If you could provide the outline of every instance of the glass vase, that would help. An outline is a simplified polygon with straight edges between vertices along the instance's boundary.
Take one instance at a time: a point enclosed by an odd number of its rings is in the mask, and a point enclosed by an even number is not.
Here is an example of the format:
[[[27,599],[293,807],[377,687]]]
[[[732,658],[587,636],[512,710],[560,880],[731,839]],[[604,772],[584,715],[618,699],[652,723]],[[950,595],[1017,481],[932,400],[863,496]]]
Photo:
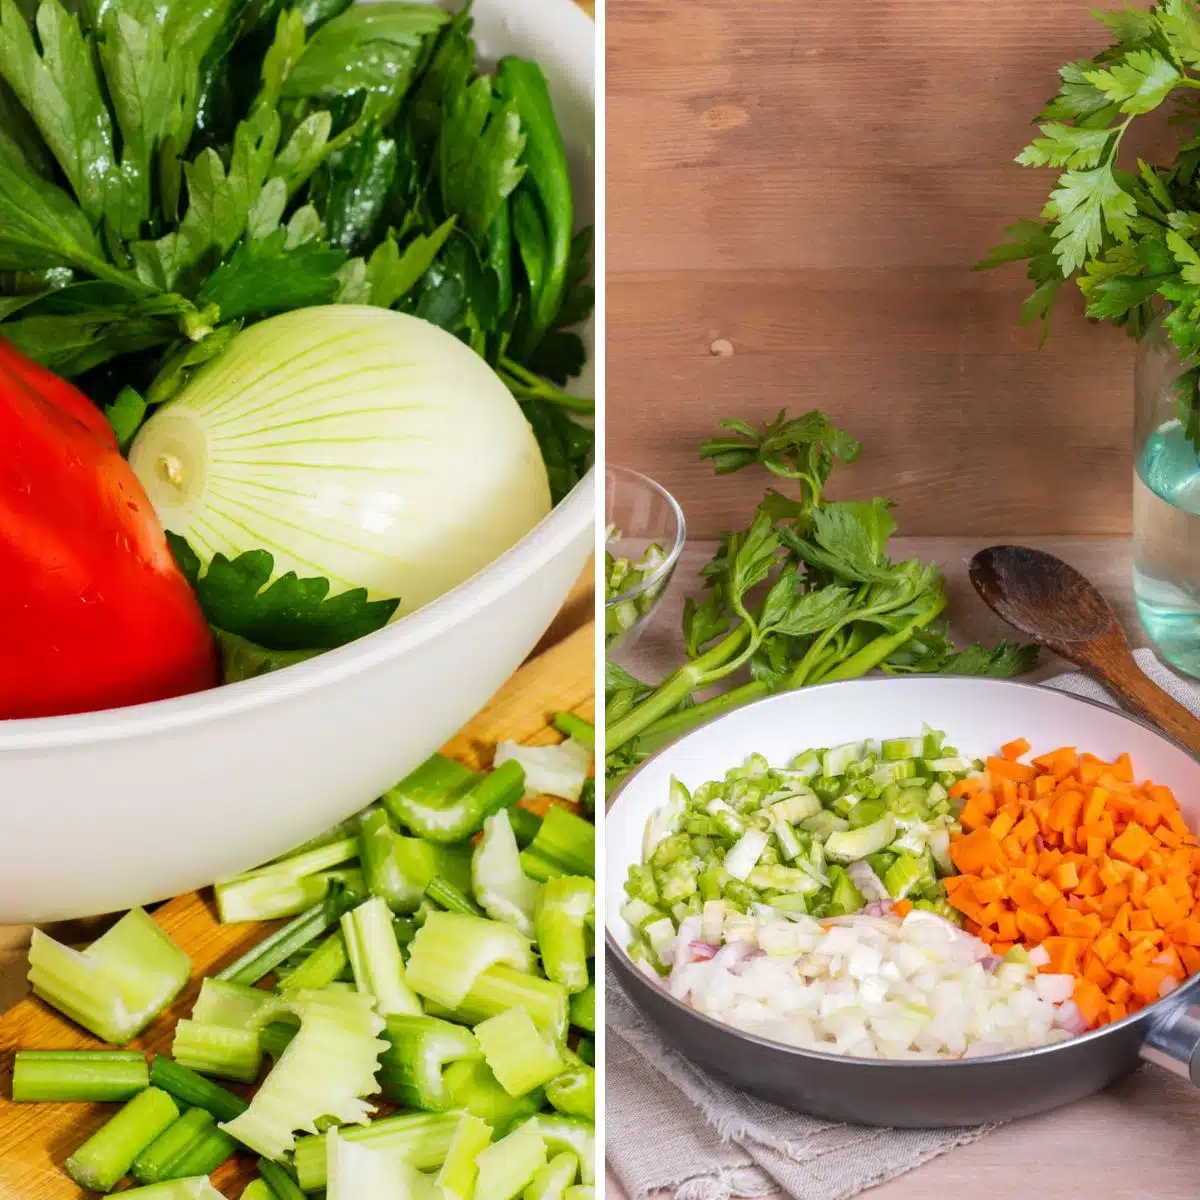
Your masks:
[[[1138,345],[1135,372],[1133,546],[1133,593],[1142,625],[1158,653],[1178,670],[1200,678],[1200,458],[1179,417],[1177,384],[1186,369],[1159,320],[1152,324]]]

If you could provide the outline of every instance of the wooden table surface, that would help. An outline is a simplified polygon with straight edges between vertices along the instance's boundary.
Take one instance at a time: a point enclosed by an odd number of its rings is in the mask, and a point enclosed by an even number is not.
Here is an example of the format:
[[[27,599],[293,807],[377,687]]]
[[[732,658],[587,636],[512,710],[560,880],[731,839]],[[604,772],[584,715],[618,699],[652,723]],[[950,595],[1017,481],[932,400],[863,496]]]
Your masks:
[[[1116,1086],[1071,1107],[1006,1125],[968,1146],[959,1148],[868,1193],[872,1200],[911,1200],[967,1194],[974,1200],[1016,1200],[1038,1195],[1064,1200],[1192,1200],[1200,1186],[1200,1092],[1165,1072],[1147,1068]],[[981,542],[956,538],[898,539],[890,546],[896,559],[916,554],[943,565],[948,580],[950,629],[961,639],[992,640],[1010,633],[975,596],[965,575],[966,562]],[[1057,554],[1089,575],[1113,601],[1134,644],[1146,644],[1134,613],[1130,584],[1130,553],[1127,541],[1045,538],[1027,541]],[[650,674],[679,661],[678,619],[684,596],[695,590],[694,571],[712,552],[711,545],[689,546],[661,610],[625,662]],[[609,1173],[605,1200],[628,1200],[618,1181]],[[1038,670],[1041,677],[1054,673],[1061,665],[1049,660]],[[608,1096],[609,1104],[620,1104],[620,1096]]]

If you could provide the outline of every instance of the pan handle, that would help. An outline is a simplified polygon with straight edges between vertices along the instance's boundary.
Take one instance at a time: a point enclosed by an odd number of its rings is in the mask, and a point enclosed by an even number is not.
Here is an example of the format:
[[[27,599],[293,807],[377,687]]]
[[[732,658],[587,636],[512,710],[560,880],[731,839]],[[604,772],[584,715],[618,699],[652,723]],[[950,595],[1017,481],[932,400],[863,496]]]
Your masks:
[[[1200,1003],[1180,1005],[1164,1019],[1157,1022],[1150,1029],[1138,1052],[1144,1060],[1165,1069],[1195,1085],[1200,1086]]]

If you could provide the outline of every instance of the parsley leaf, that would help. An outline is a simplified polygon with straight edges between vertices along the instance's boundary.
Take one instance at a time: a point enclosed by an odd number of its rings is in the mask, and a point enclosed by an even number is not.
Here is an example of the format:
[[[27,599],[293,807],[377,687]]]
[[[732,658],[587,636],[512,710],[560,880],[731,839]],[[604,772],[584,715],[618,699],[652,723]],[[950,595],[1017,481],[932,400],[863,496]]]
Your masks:
[[[1110,164],[1085,171],[1069,170],[1060,177],[1057,188],[1051,193],[1051,202],[1057,222],[1052,235],[1057,243],[1056,252],[1064,277],[1081,268],[1087,258],[1099,250],[1106,231],[1120,240],[1128,234],[1130,223],[1136,214],[1135,200],[1118,182]]]
[[[455,220],[450,218],[429,235],[419,234],[401,252],[394,237],[390,235],[373,251],[366,270],[366,279],[370,289],[370,304],[380,307],[390,308],[411,291],[430,268],[454,228]]]
[[[146,416],[147,404],[145,400],[134,388],[126,386],[119,393],[113,403],[105,407],[105,414],[123,452],[127,448]]]
[[[955,649],[943,629],[927,628],[917,632],[912,639],[888,658],[882,666],[889,674],[942,674],[966,676],[984,676],[1005,678],[1027,673],[1037,665],[1039,651],[1036,645],[1002,641],[991,647],[975,645],[962,650]]]
[[[810,541],[786,531],[784,535],[788,545],[807,563],[843,579],[864,582],[890,582],[894,577],[894,569],[882,553],[896,526],[890,514],[891,501],[878,497],[870,501],[844,501],[824,504],[812,511],[813,535]]]
[[[191,584],[210,625],[270,650],[293,651],[335,648],[382,628],[396,611],[400,600],[368,600],[366,588],[353,589],[331,597],[329,580],[322,578],[300,578],[290,571],[273,580],[274,559],[266,550],[249,551],[232,560],[217,553],[204,571],[200,559],[184,538],[168,532],[170,549]]]
[[[234,252],[208,279],[199,293],[198,303],[218,305],[222,320],[241,320],[332,302],[338,290],[337,272],[347,260],[344,251],[324,246],[317,242],[307,242],[292,248],[286,246],[287,231],[281,228],[265,238],[243,242]]]
[[[1039,126],[1043,137],[1035,139],[1015,160],[1022,165],[1085,168],[1097,165],[1114,134],[1112,130],[1069,126],[1058,122],[1051,122]]]
[[[1168,59],[1154,50],[1140,49],[1128,51],[1122,59],[1103,69],[1085,72],[1086,80],[1097,88],[1109,101],[1118,105],[1121,112],[1131,115],[1144,114],[1159,106],[1181,77],[1180,72]]]

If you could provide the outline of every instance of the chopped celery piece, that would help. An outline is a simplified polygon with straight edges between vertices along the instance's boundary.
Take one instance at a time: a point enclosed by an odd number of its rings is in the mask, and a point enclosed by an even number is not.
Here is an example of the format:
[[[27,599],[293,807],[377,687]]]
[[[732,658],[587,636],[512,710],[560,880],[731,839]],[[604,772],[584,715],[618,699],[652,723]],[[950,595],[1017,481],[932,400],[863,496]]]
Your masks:
[[[928,770],[936,774],[944,773],[963,774],[971,772],[975,765],[971,760],[956,756],[954,757],[944,757],[925,760],[925,765]]]
[[[536,837],[527,849],[521,853],[521,865],[527,875],[542,882],[556,875],[580,875],[595,876],[595,826],[561,806],[553,806],[547,811]]]
[[[422,1171],[439,1168],[444,1162],[459,1121],[459,1115],[454,1113],[438,1114],[414,1113],[386,1118],[361,1127],[339,1129],[338,1134],[344,1141],[356,1143],[395,1157]],[[327,1134],[301,1138],[296,1141],[294,1163],[299,1189],[305,1193],[325,1188],[327,1181]]]
[[[483,1059],[473,1060],[462,1060],[447,1067],[443,1077],[453,1108],[463,1110],[489,1123],[498,1134],[502,1135],[522,1121],[537,1113],[545,1103],[545,1094],[540,1088],[520,1097],[512,1097],[503,1089]]]
[[[513,925],[528,938],[534,936],[534,914],[543,886],[526,876],[521,865],[520,853],[507,810],[502,810],[484,821],[482,838],[474,850],[472,861],[472,882],[475,898],[490,918]]]
[[[237,1029],[219,1025],[212,1025],[186,1019],[177,1022],[171,1054],[176,1062],[201,1074],[247,1083],[256,1081],[261,1067],[262,1055],[257,1031],[253,1029]]]
[[[542,1168],[536,1174],[523,1193],[522,1200],[562,1200],[567,1188],[574,1184],[579,1172],[579,1160],[572,1152],[563,1152],[556,1155]]]
[[[97,1102],[126,1101],[149,1086],[149,1067],[141,1052],[105,1051],[20,1051],[15,1054],[12,1078],[12,1098],[14,1102]]]
[[[305,946],[339,922],[341,915],[354,907],[357,898],[341,888],[335,888],[320,902],[268,937],[241,957],[218,972],[216,978],[249,986],[254,984],[273,971],[298,950]]]
[[[643,927],[648,923],[662,917],[663,913],[659,910],[639,899],[626,900],[620,909],[621,915],[632,928],[638,929]]]
[[[589,774],[594,754],[594,748],[569,736],[564,742],[551,745],[524,745],[510,740],[497,744],[494,762],[496,769],[510,762],[519,763],[523,769],[525,796],[551,795],[573,802],[578,802]]]
[[[587,964],[588,944],[586,926],[595,916],[595,885],[590,877],[558,876],[547,881],[543,887],[535,919],[535,930],[544,971],[548,978],[563,985],[571,994],[583,991],[589,983]]]
[[[314,1131],[317,1119],[327,1116],[346,1124],[366,1122],[373,1109],[364,1099],[375,1092],[379,1057],[388,1044],[378,1037],[385,1023],[374,1011],[371,997],[352,992],[297,992],[279,1002],[278,1012],[291,1012],[300,1018],[300,1029],[271,1070],[245,1112],[220,1127],[247,1146],[271,1160],[294,1148],[296,1130]]]
[[[484,916],[484,911],[472,900],[469,895],[441,876],[435,876],[426,887],[425,898],[444,910],[471,915]]]
[[[338,980],[350,964],[345,938],[339,928],[323,939],[306,959],[279,979],[278,986],[280,991],[318,990]]]
[[[581,1060],[589,1066],[595,1067],[595,1044],[592,1038],[581,1037],[577,1042],[576,1051]]]
[[[224,1200],[222,1194],[216,1190],[204,1175],[186,1179],[179,1179],[143,1187],[138,1187],[121,1193],[122,1198],[131,1197],[135,1200]],[[243,1200],[251,1193],[247,1192],[243,1194]]]
[[[596,1200],[596,1195],[595,1188],[591,1185],[578,1185],[567,1188],[563,1195],[563,1200]]]
[[[479,1059],[482,1053],[477,1040],[471,1031],[461,1026],[429,1016],[389,1016],[384,1036],[390,1045],[380,1062],[380,1085],[384,1096],[410,1107],[440,1112],[453,1106],[443,1078],[444,1069],[450,1063],[467,1059]]]
[[[853,807],[850,811],[847,819],[851,830],[862,828],[872,824],[886,816],[888,811],[887,805],[882,800],[864,800]]]
[[[239,1097],[188,1068],[181,1066],[165,1056],[157,1055],[151,1064],[150,1077],[152,1085],[168,1093],[180,1104],[202,1108],[209,1112],[220,1121],[228,1121],[246,1111],[248,1104]]]
[[[852,830],[832,832],[825,841],[824,851],[829,860],[846,863],[856,861],[884,849],[894,839],[896,827],[894,818],[889,814],[871,825]]]
[[[471,1025],[500,1014],[512,1007],[523,1007],[545,1035],[555,1041],[564,1041],[567,1032],[569,996],[561,984],[498,964],[480,973],[468,994],[458,1006],[452,1009],[430,1005],[429,1012]]]
[[[29,952],[29,981],[35,994],[107,1043],[127,1044],[170,1004],[186,984],[191,966],[189,958],[143,909],[132,909],[84,952],[62,945],[35,928]]]
[[[579,1064],[562,1073],[546,1084],[546,1096],[552,1107],[564,1115],[579,1117],[595,1122],[595,1071],[587,1064]]]
[[[925,739],[921,737],[883,739],[880,744],[881,757],[887,761],[892,761],[922,758],[924,754]]]
[[[523,849],[528,847],[534,840],[541,826],[543,818],[520,803],[507,810],[510,824],[519,847]]]
[[[355,837],[345,837],[299,854],[282,859],[217,885],[214,889],[220,918],[223,923],[271,919],[277,916],[293,914],[278,911],[284,900],[274,898],[302,894],[304,882],[357,857],[359,840]],[[328,885],[327,880],[301,909],[320,899]]]
[[[259,1034],[260,1045],[263,1052],[270,1055],[276,1061],[294,1038],[298,1027],[284,1022],[271,1022],[262,1028]]]
[[[755,828],[748,830],[726,854],[722,865],[727,874],[735,880],[744,881],[758,862],[769,842],[769,835],[762,830]]]
[[[378,1014],[385,1017],[394,1014],[420,1014],[422,1010],[420,1002],[408,982],[401,952],[393,929],[391,912],[384,899],[374,897],[341,917],[342,934],[358,991],[374,998]]]
[[[327,1155],[327,1200],[433,1200],[433,1190],[428,1179],[404,1160],[362,1144],[344,1140],[335,1127],[326,1135]]]
[[[306,1200],[304,1193],[292,1175],[280,1165],[264,1158],[259,1158],[257,1165],[260,1175],[268,1184],[276,1200]],[[324,1150],[322,1146],[322,1160],[324,1163]]]
[[[278,1200],[267,1182],[260,1178],[250,1182],[241,1194],[240,1200]]]
[[[674,835],[680,829],[691,798],[685,786],[677,778],[671,777],[667,802],[651,813],[644,826],[642,845],[643,860],[650,860],[661,842]]]
[[[595,1128],[593,1124],[577,1118],[541,1114],[538,1119],[539,1127],[545,1141],[548,1152],[552,1155],[565,1151],[573,1152],[579,1158],[581,1182],[586,1185],[594,1184],[596,1179],[596,1159]]]
[[[566,736],[573,739],[593,751],[595,747],[595,725],[572,712],[560,712],[554,716],[555,727]]]
[[[486,1122],[469,1113],[463,1113],[459,1118],[444,1162],[435,1180],[444,1200],[470,1200],[477,1180],[478,1170],[475,1160],[477,1155],[491,1143],[492,1129]]]
[[[487,1147],[477,1155],[478,1179],[472,1200],[513,1200],[527,1187],[541,1168],[547,1164],[546,1146],[536,1118],[530,1118],[505,1137]]]
[[[513,927],[499,922],[455,913],[432,912],[428,916],[409,947],[408,984],[418,994],[446,1007],[455,1008],[465,999],[480,974],[492,965],[503,964],[524,971],[532,970],[533,963],[529,940]]]
[[[364,817],[359,836],[359,853],[367,888],[371,895],[381,896],[395,913],[412,913],[420,904],[426,889],[434,878],[441,876],[460,889],[469,888],[471,845],[440,845],[417,838],[401,836],[392,829],[383,810],[373,809]]]
[[[366,890],[361,870],[353,869],[337,869],[293,880],[285,877],[268,875],[251,877],[215,888],[222,923],[259,922],[300,915],[328,895],[334,884],[340,884],[356,896],[362,896]]]
[[[513,1008],[476,1025],[474,1032],[484,1057],[500,1084],[513,1097],[521,1096],[545,1084],[562,1070],[563,1060],[555,1044],[546,1040],[524,1008]]]
[[[746,878],[746,882],[755,889],[795,893],[802,895],[810,895],[820,890],[821,884],[810,871],[799,867],[763,866],[754,868]]]
[[[821,803],[819,798],[813,791],[806,789],[791,794],[775,801],[768,806],[766,812],[773,821],[781,821],[793,826],[821,811]]]
[[[569,1021],[571,1025],[591,1033],[595,1033],[595,982],[589,982],[588,986],[581,992],[572,995],[569,1004]]]
[[[220,1167],[236,1153],[238,1147],[234,1139],[214,1125],[193,1143],[172,1168],[172,1176],[182,1178],[200,1175],[209,1175]]]
[[[147,1146],[134,1159],[131,1169],[134,1179],[140,1184],[147,1184],[209,1173],[192,1170],[178,1170],[176,1165],[183,1160],[194,1145],[210,1132],[220,1135],[227,1147],[224,1156],[218,1161],[217,1166],[234,1152],[235,1144],[228,1136],[220,1133],[211,1114],[200,1108],[194,1108],[185,1112],[172,1122]]]
[[[830,869],[830,877],[833,889],[830,904],[831,915],[849,915],[858,911],[865,903],[865,897],[843,868],[835,866]]]
[[[449,843],[462,841],[477,832],[488,815],[519,800],[525,792],[525,772],[518,762],[510,760],[488,774],[480,775],[441,755],[434,756],[385,793],[381,800],[393,819],[408,828],[415,836],[434,842]]]
[[[907,854],[898,854],[894,862],[884,875],[882,881],[890,897],[894,900],[905,898],[919,885],[922,879],[922,865],[920,860]]]
[[[277,999],[270,991],[208,977],[202,980],[200,992],[191,1014],[192,1020],[201,1024],[222,1026],[233,1029],[255,1029],[261,1013]]]
[[[677,931],[673,922],[668,917],[652,922],[644,927],[642,932],[650,949],[660,960],[665,962],[668,952],[673,945],[677,935]]]
[[[828,778],[841,776],[845,774],[849,766],[864,757],[865,748],[864,743],[859,742],[845,744],[828,749],[821,757],[821,772],[824,777]]]
[[[128,1173],[136,1157],[179,1117],[179,1111],[173,1099],[164,1091],[151,1087],[137,1095],[91,1137],[67,1160],[66,1169],[71,1178],[83,1188],[106,1193],[112,1191],[120,1179]]]

